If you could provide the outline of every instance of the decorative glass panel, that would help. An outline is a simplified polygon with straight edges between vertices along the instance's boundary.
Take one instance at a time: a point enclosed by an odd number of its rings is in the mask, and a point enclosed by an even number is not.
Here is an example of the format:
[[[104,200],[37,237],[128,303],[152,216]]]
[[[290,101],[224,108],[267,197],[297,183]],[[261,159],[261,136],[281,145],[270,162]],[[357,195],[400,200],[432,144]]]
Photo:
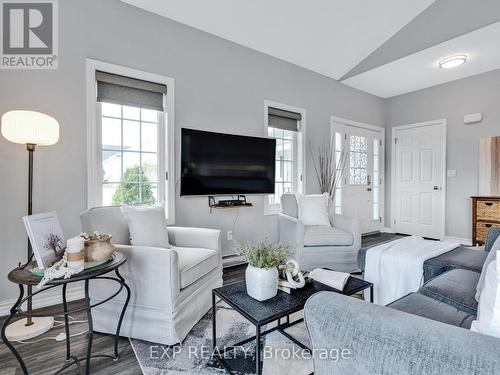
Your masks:
[[[366,137],[351,135],[349,139],[349,150],[350,148],[349,159],[350,184],[357,185],[366,185],[367,183],[368,150]]]

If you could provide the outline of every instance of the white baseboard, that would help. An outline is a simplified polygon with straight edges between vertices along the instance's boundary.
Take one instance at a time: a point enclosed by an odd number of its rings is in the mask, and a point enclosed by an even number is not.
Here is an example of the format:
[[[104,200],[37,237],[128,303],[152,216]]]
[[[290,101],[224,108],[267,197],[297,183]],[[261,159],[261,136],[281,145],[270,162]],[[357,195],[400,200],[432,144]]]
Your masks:
[[[461,238],[449,236],[445,236],[445,240],[447,241],[459,243],[459,244],[467,246],[472,246],[472,241],[471,239]]]
[[[392,230],[393,229],[389,227],[385,227],[381,229],[381,232],[386,233],[396,233]]]
[[[58,304],[62,304],[61,288],[59,287],[46,292],[41,293],[33,298],[33,308],[39,308],[56,305]],[[76,286],[74,287],[68,287],[67,292],[67,302],[82,299],[84,298],[84,290],[83,286]],[[0,316],[5,316],[10,314],[10,310],[14,304],[18,300],[16,298],[0,301]],[[36,288],[33,289],[36,291]]]

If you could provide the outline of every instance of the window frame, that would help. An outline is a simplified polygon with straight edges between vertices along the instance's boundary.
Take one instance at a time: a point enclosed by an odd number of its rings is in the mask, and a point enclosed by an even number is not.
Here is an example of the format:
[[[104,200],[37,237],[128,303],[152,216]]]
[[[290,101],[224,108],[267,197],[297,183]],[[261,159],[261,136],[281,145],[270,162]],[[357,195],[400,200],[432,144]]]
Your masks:
[[[299,126],[297,134],[295,138],[293,154],[294,154],[294,162],[293,169],[295,174],[293,182],[293,187],[296,193],[305,193],[306,160],[306,111],[305,109],[272,101],[266,100],[264,102],[264,136],[268,138],[269,119],[268,115],[269,107],[271,107],[301,114],[302,118],[299,123]],[[271,204],[269,202],[269,193],[264,196],[264,215],[275,215],[281,212],[281,203]]]
[[[165,214],[169,225],[175,224],[175,180],[174,176],[175,158],[174,127],[175,129],[174,114],[174,79],[167,77],[130,68],[86,58],[86,83],[87,105],[87,208],[102,206],[102,194],[101,135],[100,131],[101,127],[100,106],[96,99],[97,86],[95,76],[97,70],[167,85],[167,95],[164,95],[164,105],[165,111],[159,115],[159,141],[158,150],[159,166],[158,189],[158,202],[164,201],[166,207]],[[166,180],[161,176],[165,176]]]

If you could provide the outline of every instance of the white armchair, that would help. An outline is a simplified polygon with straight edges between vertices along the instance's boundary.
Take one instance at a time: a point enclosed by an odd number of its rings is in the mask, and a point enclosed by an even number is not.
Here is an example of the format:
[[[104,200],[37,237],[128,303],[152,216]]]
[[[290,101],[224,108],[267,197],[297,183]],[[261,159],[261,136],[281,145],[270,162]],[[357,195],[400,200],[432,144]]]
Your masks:
[[[119,269],[131,290],[131,298],[121,328],[121,335],[167,345],[171,345],[182,342],[191,329],[211,307],[211,290],[222,285],[222,261],[219,230],[199,228],[168,227],[171,249],[130,245],[128,225],[119,207],[98,207],[87,210],[80,215],[84,232],[102,231],[112,233],[115,247],[126,255],[128,261]],[[123,290],[117,297],[93,309],[94,330],[100,332],[114,334],[117,322],[127,294]],[[91,283],[90,293],[92,305],[114,294],[118,286],[111,281],[101,280]]]
[[[331,208],[329,214],[331,226],[305,226],[298,218],[297,200],[294,194],[283,194],[281,200],[283,212],[278,215],[279,233],[279,241],[290,246],[294,252],[293,257],[299,262],[301,269],[308,271],[313,269],[326,267],[337,271],[352,272],[358,270],[357,261],[358,252],[361,247],[361,236],[358,220],[335,214]]]

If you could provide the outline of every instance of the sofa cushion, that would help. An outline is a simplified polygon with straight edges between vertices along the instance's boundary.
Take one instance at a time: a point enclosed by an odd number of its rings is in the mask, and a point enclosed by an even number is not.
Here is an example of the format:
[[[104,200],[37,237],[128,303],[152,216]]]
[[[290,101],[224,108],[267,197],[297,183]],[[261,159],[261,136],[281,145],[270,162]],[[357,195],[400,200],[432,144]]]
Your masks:
[[[179,280],[180,288],[182,289],[188,286],[215,268],[219,265],[219,256],[217,251],[210,249],[178,247],[172,247],[178,255]]]
[[[314,225],[315,226],[304,226],[304,246],[349,246],[353,244],[353,235],[335,227]]]
[[[429,281],[422,286],[418,292],[422,294],[453,306],[460,310],[472,315],[477,315],[477,302],[475,298],[477,284],[479,280],[480,274],[476,272],[462,269],[456,269],[448,271]]]
[[[480,273],[485,260],[488,254],[483,251],[474,250],[466,247],[459,247],[455,249],[436,257],[429,259],[424,262],[424,282],[425,282],[449,270],[456,269],[462,269],[474,271]]]
[[[474,318],[475,317],[457,309],[454,307],[445,303],[418,293],[411,293],[391,303],[386,306],[394,309],[433,320],[452,325],[469,329]]]

